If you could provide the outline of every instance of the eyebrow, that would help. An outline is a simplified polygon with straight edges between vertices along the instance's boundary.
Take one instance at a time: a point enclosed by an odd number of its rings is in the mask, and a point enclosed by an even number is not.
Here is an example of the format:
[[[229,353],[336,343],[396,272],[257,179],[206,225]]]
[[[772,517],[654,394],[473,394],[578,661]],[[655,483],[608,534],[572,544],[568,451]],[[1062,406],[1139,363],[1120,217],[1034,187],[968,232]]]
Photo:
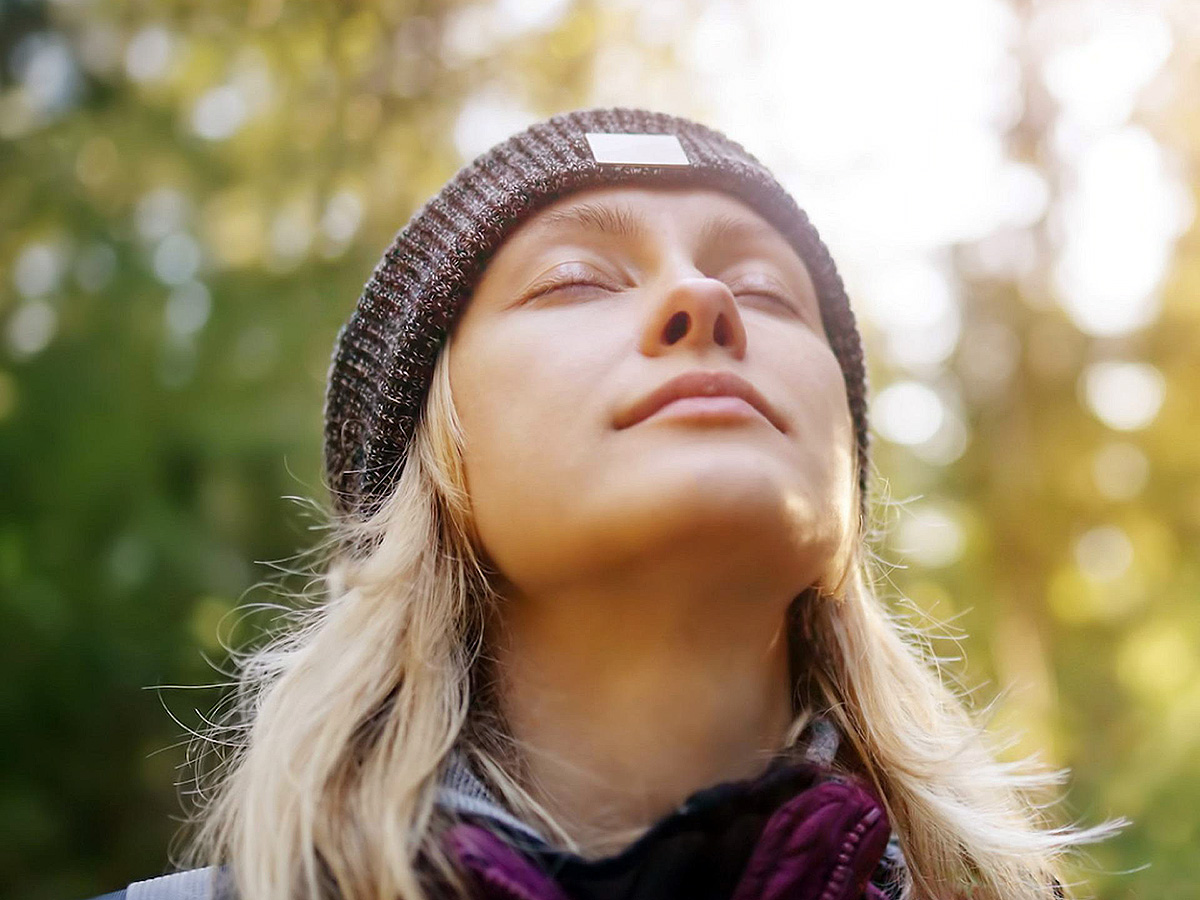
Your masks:
[[[718,214],[708,219],[702,227],[699,236],[699,246],[706,248],[720,246],[726,243],[750,242],[756,240],[773,239],[786,243],[785,239],[772,227],[762,222],[733,216],[726,214]]]
[[[543,227],[548,229],[565,226],[575,227],[623,238],[636,239],[646,236],[648,229],[643,219],[626,207],[591,203],[580,203],[564,209],[551,211],[542,220]]]
[[[579,203],[566,208],[549,212],[542,220],[542,228],[573,227],[621,238],[636,239],[645,238],[649,229],[643,218],[625,206],[594,203]],[[767,224],[722,213],[710,217],[701,228],[698,243],[703,248],[715,247],[727,243],[747,242],[758,239],[771,238],[783,241],[782,236]]]

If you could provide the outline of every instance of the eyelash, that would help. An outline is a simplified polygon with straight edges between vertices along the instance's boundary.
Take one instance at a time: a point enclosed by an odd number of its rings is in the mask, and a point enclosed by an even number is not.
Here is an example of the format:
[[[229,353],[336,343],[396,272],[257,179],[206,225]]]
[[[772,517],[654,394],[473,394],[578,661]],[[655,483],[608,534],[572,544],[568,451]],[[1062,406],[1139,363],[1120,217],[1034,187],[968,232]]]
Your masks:
[[[599,287],[609,291],[613,290],[612,286],[595,279],[569,274],[558,276],[554,276],[538,284],[528,298],[533,299],[556,290],[572,287],[583,287],[588,286]]]

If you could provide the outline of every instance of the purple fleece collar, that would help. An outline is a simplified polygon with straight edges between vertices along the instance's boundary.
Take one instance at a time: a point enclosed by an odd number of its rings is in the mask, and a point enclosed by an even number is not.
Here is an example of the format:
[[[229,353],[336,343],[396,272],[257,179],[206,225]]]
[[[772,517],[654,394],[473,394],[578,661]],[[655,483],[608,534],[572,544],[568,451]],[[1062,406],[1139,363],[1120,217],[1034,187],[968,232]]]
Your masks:
[[[457,749],[452,752],[441,782],[437,801],[440,806],[466,822],[483,826],[502,835],[505,843],[523,852],[533,860],[549,861],[551,865],[569,858],[569,854],[558,854],[553,844],[536,829],[516,817],[497,801],[491,792],[474,773],[465,755]],[[819,769],[828,770],[833,766],[841,741],[839,729],[828,719],[816,716],[809,724],[797,746],[790,751],[791,761],[800,760]],[[871,879],[883,889],[882,897],[899,897],[901,887],[907,879],[906,864],[897,835],[893,831],[884,849],[882,858]],[[689,798],[689,802],[707,792],[701,791]]]
[[[880,801],[862,784],[807,763],[789,765],[778,759],[763,776],[752,780],[725,783],[697,792],[628,848],[613,856],[591,861],[547,846],[516,848],[493,829],[467,821],[454,826],[443,838],[448,852],[473,879],[481,900],[658,900],[669,897],[711,900],[884,900],[888,895],[870,879],[879,869],[889,838],[888,819]]]

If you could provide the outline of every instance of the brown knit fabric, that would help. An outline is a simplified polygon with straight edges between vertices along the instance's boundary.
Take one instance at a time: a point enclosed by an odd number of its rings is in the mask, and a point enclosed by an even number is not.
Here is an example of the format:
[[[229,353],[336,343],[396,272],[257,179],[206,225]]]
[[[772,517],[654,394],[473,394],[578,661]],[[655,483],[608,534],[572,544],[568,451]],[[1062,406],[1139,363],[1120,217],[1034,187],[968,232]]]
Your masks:
[[[368,280],[355,310],[338,334],[329,371],[325,408],[325,468],[337,512],[363,518],[376,511],[395,483],[424,404],[436,360],[446,336],[493,253],[518,225],[540,208],[568,194],[588,188],[626,184],[689,186],[723,191],[747,203],[781,232],[805,262],[816,288],[826,334],[843,371],[857,439],[860,484],[866,509],[869,450],[865,372],[860,336],[842,282],[830,254],[805,214],[765,167],[738,144],[716,131],[686,119],[643,110],[616,108],[578,111],[553,117],[505,140],[460,170],[399,232]],[[678,166],[598,163],[584,135],[591,133],[663,134],[676,135],[691,164]]]

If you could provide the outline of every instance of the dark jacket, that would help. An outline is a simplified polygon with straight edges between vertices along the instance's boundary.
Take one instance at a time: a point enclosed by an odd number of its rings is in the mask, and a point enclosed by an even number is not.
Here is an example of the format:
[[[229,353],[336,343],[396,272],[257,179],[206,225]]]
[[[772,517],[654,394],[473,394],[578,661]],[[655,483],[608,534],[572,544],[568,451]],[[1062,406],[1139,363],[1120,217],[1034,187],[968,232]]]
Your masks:
[[[559,849],[500,805],[459,753],[453,754],[439,790],[438,804],[461,820],[444,835],[444,846],[467,874],[479,900],[660,900],[685,897],[689,900],[895,900],[905,879],[904,863],[881,801],[861,781],[835,772],[830,765],[837,748],[837,735],[830,725],[818,722],[810,731],[804,756],[781,754],[755,779],[722,783],[696,792],[626,849],[604,859],[588,860]],[[98,900],[234,900],[228,885],[210,889],[213,870],[195,870],[151,882],[144,882]],[[150,893],[150,889],[172,888],[176,893]]]

